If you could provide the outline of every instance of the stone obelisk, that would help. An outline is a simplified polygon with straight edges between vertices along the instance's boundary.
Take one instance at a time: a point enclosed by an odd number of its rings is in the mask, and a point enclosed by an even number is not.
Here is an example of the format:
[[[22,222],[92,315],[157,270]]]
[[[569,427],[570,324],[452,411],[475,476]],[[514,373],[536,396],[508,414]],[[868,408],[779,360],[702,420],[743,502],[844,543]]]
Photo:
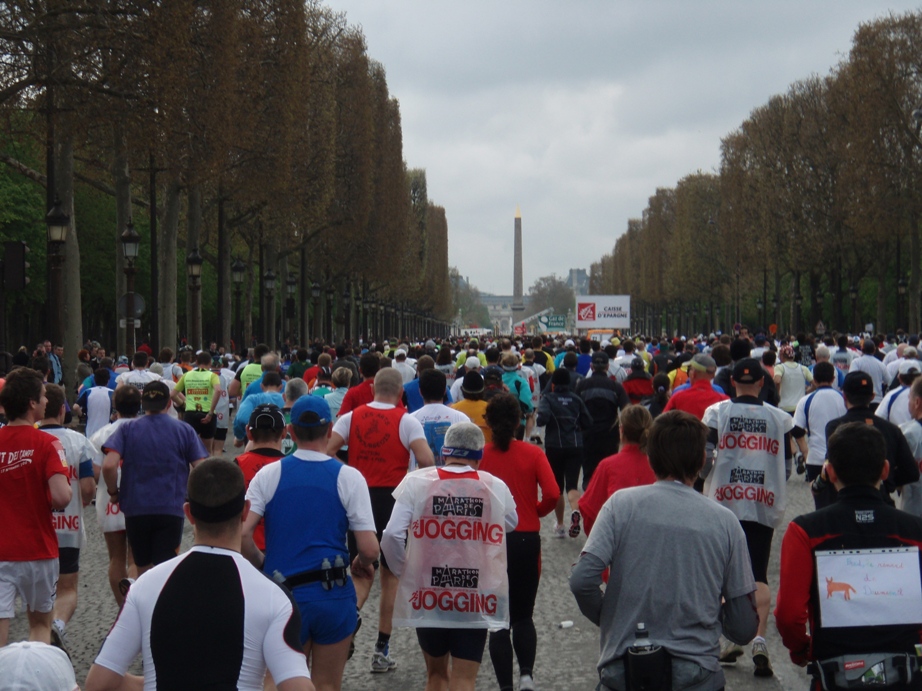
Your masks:
[[[514,323],[520,320],[524,311],[523,292],[522,251],[522,223],[521,214],[518,204],[515,211],[514,227],[514,278],[513,301],[512,307]]]

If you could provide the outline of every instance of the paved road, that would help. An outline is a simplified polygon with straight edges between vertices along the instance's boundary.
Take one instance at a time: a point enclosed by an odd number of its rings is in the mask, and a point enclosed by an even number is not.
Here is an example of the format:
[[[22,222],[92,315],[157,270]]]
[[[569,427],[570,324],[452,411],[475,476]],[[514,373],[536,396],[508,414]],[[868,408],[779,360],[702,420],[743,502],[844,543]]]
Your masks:
[[[542,529],[543,570],[535,617],[538,634],[538,653],[535,674],[537,686],[544,691],[591,691],[597,683],[598,629],[580,614],[567,586],[569,572],[585,539],[552,539],[553,517],[544,518]],[[106,578],[107,559],[103,540],[96,524],[94,512],[90,508],[87,522],[88,544],[82,556],[78,609],[68,628],[68,643],[78,677],[81,684],[117,612]],[[387,674],[372,674],[368,671],[376,634],[376,596],[374,592],[364,611],[365,623],[358,637],[355,657],[347,664],[343,689],[349,690],[423,689],[425,683],[424,664],[412,630],[397,630],[392,638],[391,650],[398,663],[397,669]],[[741,659],[736,668],[726,669],[728,691],[791,689],[807,689],[807,678],[803,670],[791,664],[772,623],[766,638],[776,674],[773,679],[755,679],[749,656]],[[799,476],[793,476],[788,485],[788,519],[812,509],[812,500],[806,485]],[[493,670],[486,652],[477,685],[478,690],[497,689]],[[780,542],[784,532],[780,529],[775,536],[770,571],[773,593],[776,588],[779,564]],[[27,633],[23,614],[19,614],[11,629],[11,641],[23,639]],[[184,551],[191,543],[191,530],[187,524],[183,547]],[[559,629],[559,623],[568,620],[575,622],[573,628]]]

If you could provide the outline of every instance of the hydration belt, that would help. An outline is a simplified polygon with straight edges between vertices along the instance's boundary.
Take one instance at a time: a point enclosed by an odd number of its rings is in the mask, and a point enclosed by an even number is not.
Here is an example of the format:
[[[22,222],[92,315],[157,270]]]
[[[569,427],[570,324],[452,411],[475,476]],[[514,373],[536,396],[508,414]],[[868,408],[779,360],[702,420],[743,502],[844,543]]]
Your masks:
[[[885,688],[899,684],[908,685],[919,671],[919,659],[916,655],[907,653],[868,653],[866,654],[845,655],[812,662],[808,665],[807,670],[820,684],[825,691],[832,691],[843,689]]]
[[[337,567],[325,568],[298,573],[279,581],[280,574],[276,573],[273,579],[280,583],[290,590],[300,586],[317,582],[322,582],[325,590],[331,589],[334,584],[339,585],[344,585],[348,572],[345,566]]]

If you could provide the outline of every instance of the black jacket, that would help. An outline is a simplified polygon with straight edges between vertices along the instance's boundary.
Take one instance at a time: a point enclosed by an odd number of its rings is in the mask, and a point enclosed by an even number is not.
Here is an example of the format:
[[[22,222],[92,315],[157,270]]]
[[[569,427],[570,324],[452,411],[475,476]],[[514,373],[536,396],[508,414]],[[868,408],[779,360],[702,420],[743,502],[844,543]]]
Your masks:
[[[582,431],[589,428],[594,423],[584,401],[576,394],[572,393],[567,386],[557,386],[540,399],[537,411],[537,426],[546,426],[545,437],[546,448],[581,448],[583,444]]]

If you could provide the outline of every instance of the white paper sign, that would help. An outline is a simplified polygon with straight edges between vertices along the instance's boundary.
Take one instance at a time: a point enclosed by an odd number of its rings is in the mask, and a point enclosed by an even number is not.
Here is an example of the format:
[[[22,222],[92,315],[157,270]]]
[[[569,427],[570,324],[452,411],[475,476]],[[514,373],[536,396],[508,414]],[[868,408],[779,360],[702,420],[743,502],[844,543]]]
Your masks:
[[[601,329],[605,328],[620,329],[629,329],[631,325],[630,316],[630,295],[586,295],[576,297],[576,329]]]
[[[829,551],[816,552],[816,559],[821,621],[823,627],[874,626],[916,624],[922,623],[922,578],[920,578],[919,551],[917,547]]]

